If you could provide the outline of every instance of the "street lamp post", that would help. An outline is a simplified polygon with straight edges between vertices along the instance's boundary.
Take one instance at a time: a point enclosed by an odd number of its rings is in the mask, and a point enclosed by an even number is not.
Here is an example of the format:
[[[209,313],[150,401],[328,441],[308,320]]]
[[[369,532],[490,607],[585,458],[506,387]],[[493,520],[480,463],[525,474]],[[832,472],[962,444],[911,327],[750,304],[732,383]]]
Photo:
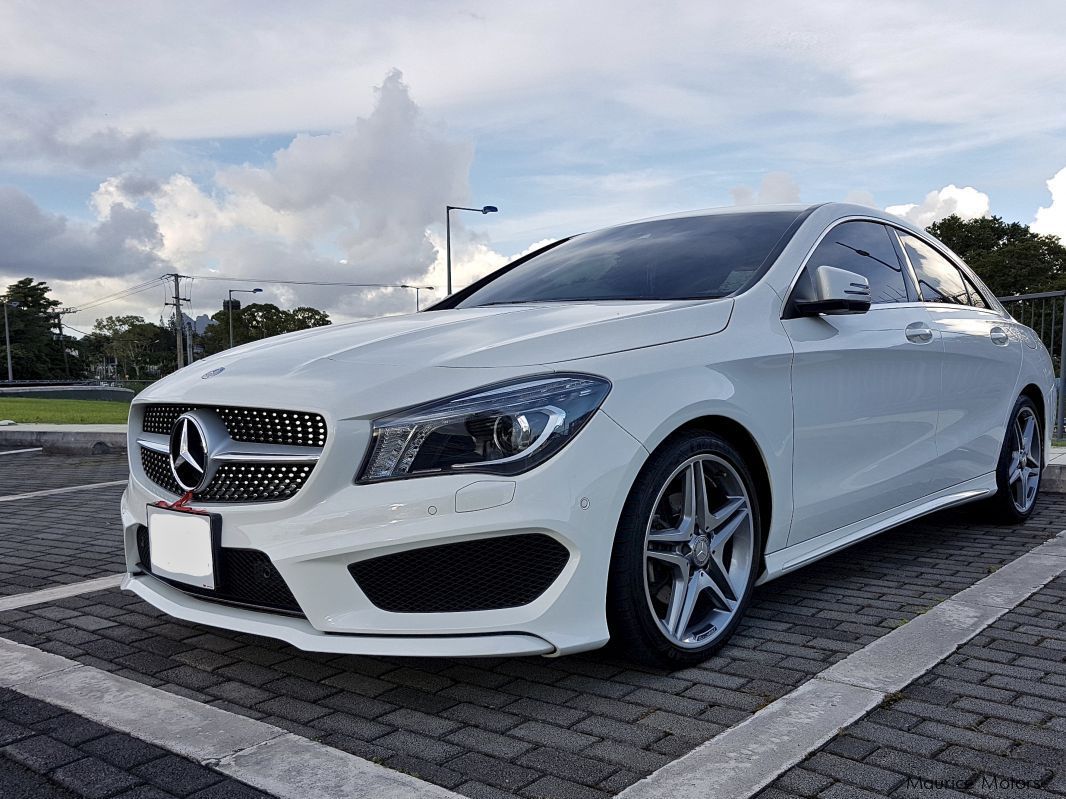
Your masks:
[[[398,287],[406,289],[413,289],[416,293],[416,312],[420,311],[420,290],[433,290],[434,286],[419,286],[404,284],[402,284]]]
[[[5,298],[0,301],[3,305],[4,326],[5,334],[5,345],[7,372],[7,380],[13,383],[13,371],[8,316],[8,306],[19,307],[19,303]]]
[[[235,293],[251,293],[255,294],[260,293],[264,290],[258,287],[250,290],[232,289],[228,290],[228,310],[227,310],[229,326],[229,348],[234,348],[233,316],[233,299],[232,295]]]
[[[446,235],[447,269],[447,295],[451,295],[452,291],[452,282],[450,220],[450,212],[453,210],[470,211],[485,214],[497,212],[498,208],[495,206],[488,205],[481,208],[472,208],[446,205]]]

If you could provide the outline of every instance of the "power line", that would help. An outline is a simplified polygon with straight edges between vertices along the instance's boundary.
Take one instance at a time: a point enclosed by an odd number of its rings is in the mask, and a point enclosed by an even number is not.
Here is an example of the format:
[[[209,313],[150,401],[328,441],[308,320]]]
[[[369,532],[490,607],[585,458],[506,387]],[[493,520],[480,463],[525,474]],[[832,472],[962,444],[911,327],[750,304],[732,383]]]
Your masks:
[[[429,286],[416,286],[412,284],[351,283],[347,282],[309,281],[280,280],[269,278],[242,278],[222,276],[186,276],[181,276],[196,280],[209,280],[235,282],[265,283],[272,284],[351,287],[370,288],[403,288],[410,289],[417,288],[425,290],[434,288]]]
[[[138,294],[156,287],[161,282],[162,278],[155,278],[155,279],[100,297],[90,301],[76,308],[72,309],[71,313],[78,313],[88,310]]]

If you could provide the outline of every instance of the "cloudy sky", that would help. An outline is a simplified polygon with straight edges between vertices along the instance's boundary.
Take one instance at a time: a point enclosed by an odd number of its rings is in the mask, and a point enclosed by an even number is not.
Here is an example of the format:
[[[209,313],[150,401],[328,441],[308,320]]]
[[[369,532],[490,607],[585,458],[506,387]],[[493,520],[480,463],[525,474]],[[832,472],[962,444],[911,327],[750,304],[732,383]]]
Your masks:
[[[0,2],[0,285],[27,275],[49,281],[64,304],[84,309],[66,321],[87,330],[98,316],[131,312],[158,319],[164,295],[156,276],[175,271],[200,278],[189,283],[193,313],[212,313],[228,288],[263,286],[265,298],[283,305],[314,304],[341,320],[413,309],[410,291],[279,285],[278,280],[443,286],[443,207],[449,204],[498,205],[499,215],[457,214],[452,247],[460,286],[542,241],[607,224],[673,211],[739,203],[849,199],[891,209],[924,224],[953,211],[972,217],[992,213],[1066,237],[1066,6],[1059,2],[817,3],[599,2],[289,2]],[[143,284],[145,291],[106,303],[92,301]]]

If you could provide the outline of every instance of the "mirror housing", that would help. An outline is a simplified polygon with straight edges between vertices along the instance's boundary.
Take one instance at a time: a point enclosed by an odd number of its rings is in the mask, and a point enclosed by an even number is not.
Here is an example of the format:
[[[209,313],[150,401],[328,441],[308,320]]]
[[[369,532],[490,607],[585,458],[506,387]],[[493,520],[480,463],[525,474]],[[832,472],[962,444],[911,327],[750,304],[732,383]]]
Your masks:
[[[850,271],[826,265],[815,267],[811,276],[813,299],[795,299],[794,306],[800,316],[848,314],[860,314],[868,311],[871,304],[871,296],[869,282],[866,277]]]

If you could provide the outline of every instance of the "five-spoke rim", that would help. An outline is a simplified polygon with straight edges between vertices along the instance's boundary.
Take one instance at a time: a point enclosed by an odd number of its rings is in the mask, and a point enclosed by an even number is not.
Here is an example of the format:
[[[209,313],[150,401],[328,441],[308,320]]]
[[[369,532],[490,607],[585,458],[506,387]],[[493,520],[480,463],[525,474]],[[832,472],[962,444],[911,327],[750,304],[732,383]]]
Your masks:
[[[1031,408],[1023,407],[1015,417],[1011,430],[1011,461],[1008,473],[1008,485],[1015,508],[1022,513],[1027,512],[1035,500],[1040,481],[1041,445],[1037,419]]]
[[[704,646],[723,630],[736,613],[750,581],[755,538],[750,499],[740,476],[730,464],[717,456],[706,454],[689,459],[680,465],[665,482],[654,502],[645,537],[645,591],[649,607],[661,631],[676,645],[688,648]]]

